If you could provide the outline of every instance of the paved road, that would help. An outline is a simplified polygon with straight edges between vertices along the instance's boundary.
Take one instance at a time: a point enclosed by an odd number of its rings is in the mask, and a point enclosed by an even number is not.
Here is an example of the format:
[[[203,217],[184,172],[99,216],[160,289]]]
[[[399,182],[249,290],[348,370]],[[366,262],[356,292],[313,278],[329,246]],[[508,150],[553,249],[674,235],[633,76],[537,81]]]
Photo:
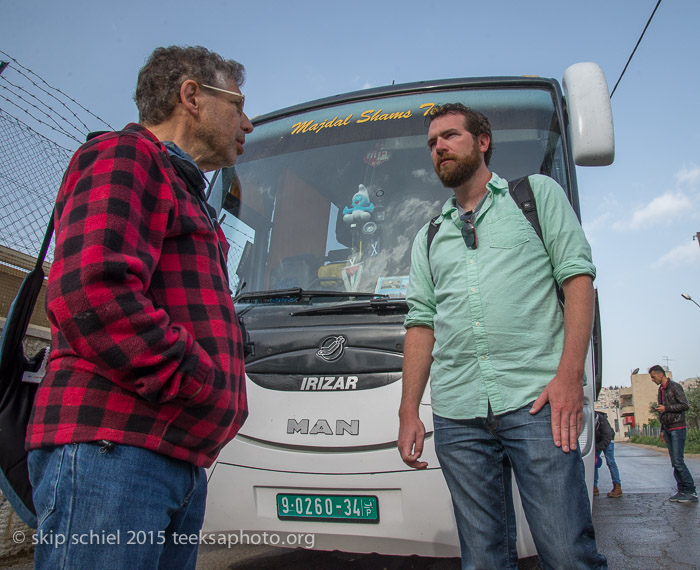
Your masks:
[[[600,550],[607,555],[610,570],[700,570],[700,505],[671,503],[667,498],[676,491],[667,450],[625,444],[615,444],[616,457],[622,480],[623,498],[609,499],[605,493],[613,487],[605,462],[600,470],[599,486],[602,494],[594,498],[593,515]],[[271,570],[279,568],[294,570],[310,570],[330,568],[337,570],[459,570],[459,559],[444,559],[317,552],[260,547],[238,547],[236,554],[223,547],[204,546],[200,551],[197,570]],[[700,455],[685,458],[696,481],[700,483]],[[537,560],[521,561],[520,570],[539,568]]]
[[[601,468],[599,486],[602,494],[594,499],[593,514],[600,550],[607,556],[610,570],[700,570],[700,504],[673,504],[667,499],[676,490],[667,451],[628,444],[615,444],[616,456],[622,479],[623,498],[611,499],[604,495],[612,485],[605,463]],[[258,546],[237,546],[229,549],[224,546],[201,546],[197,570],[271,570],[281,568],[292,570],[312,570],[329,568],[335,570],[458,570],[459,559],[446,559],[386,556],[282,549],[262,545]],[[32,570],[31,560],[25,557],[0,566],[17,570]],[[700,483],[700,454],[686,459],[695,480]],[[521,561],[520,570],[539,568],[536,560]]]
[[[622,481],[623,497],[619,499],[608,498],[605,493],[613,486],[605,462],[600,469],[599,487],[602,495],[594,498],[593,515],[599,548],[608,558],[609,567],[613,570],[654,570],[661,569],[684,570],[697,570],[700,566],[700,505],[673,503],[667,500],[676,490],[667,450],[624,444],[615,444],[615,454]],[[700,484],[700,455],[686,456],[686,462],[696,482]]]

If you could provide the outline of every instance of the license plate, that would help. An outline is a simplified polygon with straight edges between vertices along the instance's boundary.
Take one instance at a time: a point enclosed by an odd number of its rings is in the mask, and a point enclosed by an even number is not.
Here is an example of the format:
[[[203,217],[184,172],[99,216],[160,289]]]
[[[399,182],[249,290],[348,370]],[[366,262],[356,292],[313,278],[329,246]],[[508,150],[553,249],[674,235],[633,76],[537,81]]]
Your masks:
[[[284,520],[299,520],[328,522],[379,523],[378,497],[374,496],[358,495],[318,495],[296,494],[277,494],[277,504],[278,518]]]

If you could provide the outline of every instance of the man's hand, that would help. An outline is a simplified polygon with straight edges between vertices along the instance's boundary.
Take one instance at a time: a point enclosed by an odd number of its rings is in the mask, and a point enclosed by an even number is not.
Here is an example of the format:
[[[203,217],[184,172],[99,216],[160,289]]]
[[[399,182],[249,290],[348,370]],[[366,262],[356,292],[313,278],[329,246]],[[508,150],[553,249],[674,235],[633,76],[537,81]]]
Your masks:
[[[665,406],[663,405],[659,405],[655,408],[658,413],[665,413]]]
[[[425,428],[423,423],[417,415],[413,414],[406,418],[401,416],[398,440],[398,447],[402,460],[409,466],[416,469],[424,469],[428,466],[428,462],[418,461],[422,454],[425,434]]]
[[[557,373],[536,400],[530,410],[530,414],[537,414],[548,401],[551,409],[551,417],[552,433],[555,446],[560,447],[566,453],[577,448],[578,440],[581,431],[583,404],[583,394],[582,379],[576,377],[564,378],[561,373]]]

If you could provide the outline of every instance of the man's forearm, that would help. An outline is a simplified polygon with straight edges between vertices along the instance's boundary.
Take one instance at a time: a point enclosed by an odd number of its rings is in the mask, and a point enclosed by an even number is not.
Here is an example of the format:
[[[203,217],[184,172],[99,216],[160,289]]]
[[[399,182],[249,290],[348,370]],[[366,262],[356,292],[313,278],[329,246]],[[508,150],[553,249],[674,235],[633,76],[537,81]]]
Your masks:
[[[430,369],[432,362],[432,352],[434,344],[434,334],[432,328],[425,326],[415,326],[409,328],[406,333],[404,350],[402,396],[399,415],[418,413],[418,408],[428,381]]]
[[[587,275],[577,275],[565,280],[562,287],[565,296],[564,315],[564,323],[565,329],[564,346],[557,374],[575,375],[579,380],[582,376],[587,352],[590,340],[594,315],[594,291],[591,277]]]

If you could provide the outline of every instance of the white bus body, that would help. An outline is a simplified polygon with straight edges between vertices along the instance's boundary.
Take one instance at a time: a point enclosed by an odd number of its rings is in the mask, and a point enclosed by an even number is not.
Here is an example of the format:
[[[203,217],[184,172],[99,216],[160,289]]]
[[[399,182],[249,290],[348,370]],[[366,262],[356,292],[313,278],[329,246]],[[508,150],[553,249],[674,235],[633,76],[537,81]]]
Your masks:
[[[306,546],[291,537],[312,533],[314,549],[459,557],[459,545],[450,498],[434,451],[430,393],[425,394],[420,413],[428,433],[423,457],[430,465],[426,471],[411,470],[401,461],[396,447],[407,284],[411,243],[418,229],[437,213],[449,193],[435,178],[426,145],[425,116],[433,105],[458,101],[484,112],[492,124],[495,149],[490,168],[507,179],[540,172],[556,178],[579,213],[575,164],[608,165],[613,159],[612,121],[605,79],[596,64],[576,64],[565,73],[563,94],[556,80],[530,77],[435,81],[368,90],[313,102],[259,117],[237,169],[216,173],[209,200],[224,216],[222,224],[233,247],[229,257],[232,286],[240,290],[236,306],[253,352],[245,359],[250,415],[237,438],[225,447],[210,471],[205,532],[268,533],[281,546]],[[597,323],[586,372],[584,428],[580,440],[588,481],[593,481],[593,405],[600,376],[600,331]],[[515,489],[520,557],[537,554]]]

